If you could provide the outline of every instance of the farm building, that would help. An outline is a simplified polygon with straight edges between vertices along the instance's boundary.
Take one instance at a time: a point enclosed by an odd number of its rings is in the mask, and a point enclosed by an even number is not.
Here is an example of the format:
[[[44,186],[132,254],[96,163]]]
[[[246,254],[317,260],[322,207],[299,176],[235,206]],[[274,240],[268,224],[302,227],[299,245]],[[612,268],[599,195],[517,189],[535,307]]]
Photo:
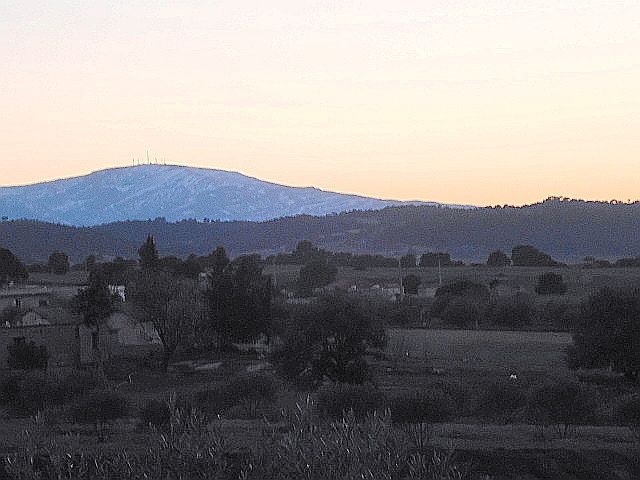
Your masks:
[[[106,321],[99,331],[83,325],[79,325],[80,361],[83,364],[95,363],[99,358],[100,353],[103,361],[111,358],[124,357],[135,357],[161,350],[162,344],[158,334],[150,322],[137,322],[125,313],[115,311]]]
[[[49,357],[49,368],[68,368],[94,364],[98,359],[97,355],[101,352],[103,360],[120,357],[133,357],[147,354],[162,348],[160,340],[157,333],[150,324],[137,322],[124,313],[116,312],[109,317],[99,332],[77,322],[45,324],[46,319],[32,311],[25,314],[20,325],[0,328],[0,370],[8,368],[8,347],[16,343],[24,342],[46,347]]]
[[[45,346],[49,355],[49,368],[71,368],[79,365],[80,354],[78,338],[78,328],[76,324],[60,324],[54,325],[21,326],[6,328],[0,328],[0,370],[8,369],[8,362],[9,354],[8,347],[21,342],[28,343],[32,342],[39,346]]]
[[[10,307],[25,309],[48,305],[50,301],[53,292],[47,287],[34,286],[26,287],[16,287],[0,289],[0,311]]]

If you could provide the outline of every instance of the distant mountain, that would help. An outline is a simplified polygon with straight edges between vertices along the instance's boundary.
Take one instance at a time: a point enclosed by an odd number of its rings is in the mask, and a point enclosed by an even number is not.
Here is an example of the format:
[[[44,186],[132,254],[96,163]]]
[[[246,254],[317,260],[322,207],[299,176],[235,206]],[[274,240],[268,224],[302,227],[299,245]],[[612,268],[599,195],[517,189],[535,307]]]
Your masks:
[[[319,217],[304,215],[261,222],[209,222],[183,221],[172,223],[162,220],[121,222],[85,228],[79,228],[32,221],[0,221],[0,247],[8,248],[25,261],[45,260],[53,250],[62,250],[78,262],[91,253],[106,258],[117,256],[136,258],[138,249],[149,232],[155,236],[161,255],[173,255],[185,257],[191,253],[202,255],[210,252],[218,245],[223,245],[233,255],[256,252],[263,255],[292,250],[299,240],[307,239],[328,250],[398,255],[409,251],[418,254],[434,250],[450,252],[454,258],[469,261],[484,261],[492,250],[501,249],[508,253],[516,244],[531,244],[550,254],[557,260],[575,262],[589,255],[606,259],[640,256],[640,203],[620,204],[571,200],[551,199],[528,206],[466,209],[455,209],[430,206],[411,206],[389,207],[376,211],[359,211]]]
[[[252,178],[238,173],[219,170],[170,165],[142,165],[133,167],[115,168],[99,171],[83,176],[24,186],[0,187],[0,216],[12,219],[31,219],[77,226],[90,226],[120,221],[164,218],[168,221],[177,221],[185,219],[238,220],[260,221],[301,214],[320,215],[356,210],[372,210],[405,203],[393,200],[384,200],[324,191],[314,188],[289,187]],[[413,204],[436,204],[420,202],[409,202]]]

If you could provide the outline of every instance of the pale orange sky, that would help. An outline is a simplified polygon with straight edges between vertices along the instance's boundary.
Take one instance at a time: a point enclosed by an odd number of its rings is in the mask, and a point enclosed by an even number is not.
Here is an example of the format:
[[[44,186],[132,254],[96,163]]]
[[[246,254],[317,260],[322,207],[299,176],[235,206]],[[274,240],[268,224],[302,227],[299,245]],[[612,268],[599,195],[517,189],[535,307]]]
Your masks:
[[[482,205],[531,203],[553,194],[592,199],[640,199],[640,2],[607,0],[467,1],[298,0],[246,1],[1,1],[0,10],[0,185],[23,184],[131,164],[131,158],[159,157],[173,163],[226,169],[289,185],[313,185],[325,189],[387,198],[431,200]]]

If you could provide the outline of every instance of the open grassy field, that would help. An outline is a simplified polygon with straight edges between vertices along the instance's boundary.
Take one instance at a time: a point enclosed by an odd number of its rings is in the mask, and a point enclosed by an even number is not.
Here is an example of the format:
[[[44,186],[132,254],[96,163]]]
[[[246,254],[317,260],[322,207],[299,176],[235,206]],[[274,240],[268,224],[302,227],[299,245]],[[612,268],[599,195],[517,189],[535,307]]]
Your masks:
[[[542,332],[453,330],[405,329],[388,329],[388,344],[385,351],[394,357],[401,357],[427,361],[432,367],[441,369],[484,371],[507,375],[511,373],[526,372],[546,373],[550,375],[568,375],[565,358],[566,349],[571,343],[571,335],[566,333]]]
[[[546,272],[560,273],[568,286],[567,296],[583,297],[593,291],[606,286],[614,288],[631,287],[640,287],[640,268],[622,268],[588,269],[581,266],[553,267],[498,267],[476,266],[461,266],[441,268],[442,283],[446,283],[459,279],[466,279],[480,283],[487,284],[497,278],[510,287],[518,287],[527,292],[533,292],[539,275]],[[357,270],[350,267],[339,267],[336,280],[338,284],[363,285],[397,282],[401,275],[414,274],[420,278],[423,286],[430,287],[438,287],[440,278],[437,268],[424,268],[418,267],[399,270],[395,268],[371,268],[364,270]],[[263,272],[274,275],[278,285],[292,284],[296,279],[301,266],[295,265],[268,265]]]
[[[549,478],[589,479],[604,478],[635,478],[627,476],[611,476],[612,471],[627,471],[629,462],[640,448],[637,437],[625,426],[600,420],[593,425],[576,426],[568,437],[561,437],[553,427],[542,428],[517,418],[498,420],[473,414],[478,391],[495,380],[506,380],[514,371],[523,387],[535,385],[555,376],[577,376],[566,367],[563,353],[572,340],[567,333],[531,332],[401,329],[390,329],[385,358],[371,359],[376,384],[387,395],[396,395],[405,391],[425,391],[444,388],[460,406],[456,418],[429,426],[429,443],[445,450],[455,450],[457,459],[471,466],[474,472],[473,479],[509,479],[530,480]],[[166,399],[175,394],[185,399],[197,392],[215,389],[263,361],[250,355],[223,356],[208,359],[222,362],[220,367],[212,371],[163,373],[134,367],[112,375],[117,391],[129,398],[133,415],[149,399]],[[46,422],[37,425],[29,418],[0,419],[0,453],[14,452],[22,448],[25,431],[39,432],[73,451],[98,452],[115,452],[122,448],[142,454],[158,437],[153,431],[143,428],[132,418],[119,421],[112,425],[104,442],[100,441],[90,427],[64,424],[50,424]],[[257,449],[263,441],[264,419],[230,417],[214,420],[214,427],[232,448]],[[280,392],[275,403],[265,411],[273,425],[279,425],[277,413],[283,408],[290,408],[305,401],[307,393],[289,390]]]

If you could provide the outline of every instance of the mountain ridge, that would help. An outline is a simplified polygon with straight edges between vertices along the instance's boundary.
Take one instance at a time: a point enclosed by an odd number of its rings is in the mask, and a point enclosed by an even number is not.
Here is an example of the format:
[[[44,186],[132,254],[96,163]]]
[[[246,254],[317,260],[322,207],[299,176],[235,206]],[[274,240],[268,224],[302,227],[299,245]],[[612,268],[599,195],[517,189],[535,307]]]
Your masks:
[[[209,254],[217,245],[223,245],[232,256],[248,253],[271,254],[293,250],[298,241],[306,239],[328,250],[358,253],[378,253],[395,256],[408,252],[419,254],[431,251],[447,251],[456,259],[468,261],[485,261],[490,252],[499,249],[510,253],[512,247],[519,244],[531,244],[553,256],[557,261],[576,262],[587,256],[613,260],[619,258],[640,256],[640,203],[613,203],[552,198],[542,202],[522,207],[485,207],[470,209],[456,209],[433,206],[391,206],[380,210],[358,211],[322,216],[301,215],[259,222],[239,221],[198,222],[194,220],[168,222],[164,219],[120,222],[90,227],[75,227],[34,221],[18,220],[0,222],[0,247],[8,248],[25,261],[44,261],[53,250],[64,251],[77,262],[92,254],[108,259],[118,256],[136,258],[138,248],[149,234],[155,235],[160,254],[185,257],[192,253],[199,255]]]
[[[175,165],[147,164],[134,166],[107,168],[83,175],[26,185],[0,187],[0,216],[12,219],[29,219],[75,226],[92,226],[128,220],[144,220],[163,217],[170,221],[179,221],[185,219],[236,221],[261,221],[302,214],[323,215],[355,210],[376,210],[387,206],[408,205],[441,205],[456,208],[470,208],[462,205],[446,205],[435,202],[405,201],[367,197],[362,195],[331,192],[312,187],[292,187],[258,179],[239,172],[216,169]]]

